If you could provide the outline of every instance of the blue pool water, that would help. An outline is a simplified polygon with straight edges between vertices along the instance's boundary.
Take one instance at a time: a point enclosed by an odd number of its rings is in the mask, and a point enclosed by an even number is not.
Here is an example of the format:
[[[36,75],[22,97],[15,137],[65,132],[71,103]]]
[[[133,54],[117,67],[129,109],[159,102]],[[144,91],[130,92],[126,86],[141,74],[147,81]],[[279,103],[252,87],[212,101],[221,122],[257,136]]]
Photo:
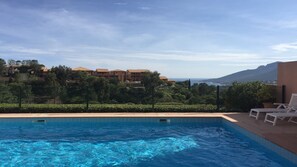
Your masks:
[[[70,120],[54,119],[45,119],[47,122],[38,122],[30,120],[15,119],[7,120],[0,120],[0,166],[7,166],[104,166],[133,166],[137,167],[152,166],[161,167],[168,166],[173,167],[178,166],[199,167],[224,166],[229,167],[234,166],[267,167],[286,167],[295,166],[294,164],[248,138],[240,134],[227,125],[223,123],[221,119],[212,119],[200,121],[195,119],[173,119],[169,122],[160,122],[159,119],[150,119],[85,119],[74,119]]]

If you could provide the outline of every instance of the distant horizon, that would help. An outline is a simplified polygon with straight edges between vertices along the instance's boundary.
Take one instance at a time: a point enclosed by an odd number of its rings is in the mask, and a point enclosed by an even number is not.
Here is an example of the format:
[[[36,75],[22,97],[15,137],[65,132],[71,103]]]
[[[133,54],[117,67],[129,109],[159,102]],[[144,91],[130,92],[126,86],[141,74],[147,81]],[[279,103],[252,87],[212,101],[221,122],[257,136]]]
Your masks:
[[[201,80],[214,79],[212,78],[176,78],[172,77],[174,78],[170,78],[168,79],[175,80],[173,79],[181,80],[185,79],[183,80],[190,80],[188,79],[193,80]]]
[[[169,78],[216,78],[247,69],[254,69],[259,66],[278,61],[284,62],[297,60],[297,19],[296,0],[252,0],[248,1],[228,0],[213,1],[195,0],[178,1],[174,0],[154,0],[146,1],[124,0],[56,0],[44,1],[28,0],[24,1],[16,0],[10,0],[0,2],[0,57],[4,59],[35,59],[49,67],[61,64],[74,68],[80,66],[87,67],[91,69],[99,68],[116,69],[148,69],[152,71],[158,71]]]

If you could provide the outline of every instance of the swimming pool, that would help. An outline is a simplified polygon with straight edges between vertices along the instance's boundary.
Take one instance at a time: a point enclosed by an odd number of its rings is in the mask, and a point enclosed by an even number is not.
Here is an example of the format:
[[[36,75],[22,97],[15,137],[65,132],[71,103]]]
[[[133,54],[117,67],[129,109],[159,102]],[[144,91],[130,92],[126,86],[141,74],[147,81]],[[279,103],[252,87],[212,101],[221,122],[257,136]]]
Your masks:
[[[167,119],[159,118],[62,118],[41,118],[39,119],[0,119],[0,164],[3,166],[158,166],[171,166],[169,167],[180,166],[249,166],[253,167],[257,166],[286,167],[295,166],[297,165],[263,146],[251,139],[234,127],[227,121],[220,118],[171,118]]]

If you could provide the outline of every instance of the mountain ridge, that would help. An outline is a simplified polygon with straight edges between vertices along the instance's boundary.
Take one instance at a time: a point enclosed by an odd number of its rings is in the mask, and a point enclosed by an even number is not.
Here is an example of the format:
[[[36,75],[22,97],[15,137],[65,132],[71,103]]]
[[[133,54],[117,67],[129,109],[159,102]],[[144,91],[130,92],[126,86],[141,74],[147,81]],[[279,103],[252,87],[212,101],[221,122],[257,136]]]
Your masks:
[[[272,83],[276,81],[277,79],[277,73],[278,63],[281,63],[279,62],[274,62],[266,65],[262,65],[255,69],[249,69],[233,73],[219,78],[203,80],[203,82],[211,82],[225,84],[229,84],[233,82],[244,82],[259,81],[268,83]]]

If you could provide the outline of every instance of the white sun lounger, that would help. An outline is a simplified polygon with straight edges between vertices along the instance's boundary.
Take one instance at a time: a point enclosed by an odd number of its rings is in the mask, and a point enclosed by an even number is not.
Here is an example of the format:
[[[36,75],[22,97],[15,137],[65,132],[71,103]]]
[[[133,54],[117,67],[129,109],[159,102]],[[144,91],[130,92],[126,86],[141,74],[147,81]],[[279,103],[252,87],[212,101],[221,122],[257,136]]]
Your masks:
[[[281,112],[283,113],[287,112],[287,109],[283,108],[253,108],[255,109],[251,109],[249,115],[251,117],[257,118],[255,119],[257,120],[259,119],[260,113],[266,113],[264,114],[268,113]]]
[[[293,107],[297,108],[297,95],[295,92],[291,97],[290,102],[289,104],[277,103],[274,104],[279,106],[276,108],[254,108],[250,110],[249,116],[252,117],[256,118],[258,120],[260,113],[284,113],[291,112]]]
[[[273,126],[275,126],[277,121],[277,119],[281,119],[290,118],[289,121],[290,122],[296,123],[297,125],[297,121],[293,121],[293,119],[297,117],[297,111],[293,112],[285,113],[268,113],[266,114],[264,122],[269,122],[273,124]]]

